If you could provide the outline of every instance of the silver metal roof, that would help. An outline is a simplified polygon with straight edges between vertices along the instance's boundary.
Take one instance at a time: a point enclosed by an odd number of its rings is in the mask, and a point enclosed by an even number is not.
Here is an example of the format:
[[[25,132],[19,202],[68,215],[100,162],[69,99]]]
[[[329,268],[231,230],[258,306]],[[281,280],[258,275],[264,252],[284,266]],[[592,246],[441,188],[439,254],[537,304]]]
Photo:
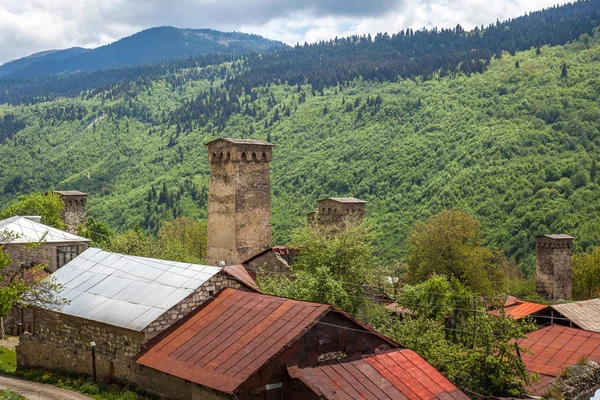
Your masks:
[[[112,253],[96,248],[90,248],[51,275],[64,288],[60,295],[71,302],[62,308],[62,313],[136,331],[141,331],[172,307],[179,303],[221,270],[221,268]]]
[[[0,232],[7,232],[17,236],[16,238],[8,240],[4,240],[3,243],[30,243],[45,242],[49,243],[66,242],[87,242],[90,240],[46,225],[45,225],[22,216],[16,216],[0,221]]]

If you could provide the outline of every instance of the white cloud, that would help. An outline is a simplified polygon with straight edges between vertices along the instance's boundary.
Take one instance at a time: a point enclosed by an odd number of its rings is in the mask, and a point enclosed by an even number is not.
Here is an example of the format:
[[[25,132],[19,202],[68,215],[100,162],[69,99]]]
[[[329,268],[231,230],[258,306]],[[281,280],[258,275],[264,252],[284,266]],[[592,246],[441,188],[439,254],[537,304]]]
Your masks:
[[[211,28],[221,30],[234,30],[255,33],[291,44],[316,41],[353,34],[373,34],[383,31],[391,33],[407,28],[418,29],[425,27],[453,27],[460,23],[466,29],[513,17],[556,4],[557,0],[500,0],[483,2],[478,0],[296,0],[36,0],[0,0],[0,63],[43,50],[76,46],[94,47],[108,43],[146,28],[163,25],[191,28]]]

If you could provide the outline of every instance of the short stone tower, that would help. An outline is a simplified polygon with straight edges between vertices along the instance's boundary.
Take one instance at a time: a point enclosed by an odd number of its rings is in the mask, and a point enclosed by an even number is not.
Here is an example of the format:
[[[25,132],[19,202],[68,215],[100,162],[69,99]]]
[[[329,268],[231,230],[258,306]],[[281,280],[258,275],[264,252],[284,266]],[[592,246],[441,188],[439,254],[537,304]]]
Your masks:
[[[65,204],[65,207],[61,215],[61,219],[64,223],[66,227],[65,230],[70,233],[77,234],[79,226],[85,226],[87,214],[86,205],[87,197],[86,193],[74,190],[72,191],[53,191],[58,194]]]
[[[210,179],[208,209],[208,228],[207,261],[208,265],[217,265],[222,261],[229,265],[238,264],[272,246],[271,209],[269,164],[272,159],[272,144],[263,141],[244,139],[218,139],[207,144],[210,166]]]
[[[544,235],[536,238],[536,249],[537,253],[536,268],[536,289],[538,293],[548,298],[555,299],[570,299],[572,296],[572,274],[571,251],[574,237],[562,234],[556,235]]]
[[[326,198],[317,201],[317,211],[309,214],[308,218],[310,224],[318,216],[319,223],[325,225],[335,225],[342,226],[345,218],[351,216],[361,221],[364,217],[366,202],[362,200],[354,198]]]

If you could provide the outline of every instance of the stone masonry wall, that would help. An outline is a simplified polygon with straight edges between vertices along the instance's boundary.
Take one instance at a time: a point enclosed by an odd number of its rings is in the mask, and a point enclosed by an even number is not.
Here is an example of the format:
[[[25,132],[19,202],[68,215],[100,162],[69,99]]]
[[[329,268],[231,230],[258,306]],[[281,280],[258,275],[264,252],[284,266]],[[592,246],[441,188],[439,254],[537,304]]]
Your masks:
[[[572,297],[572,272],[571,255],[572,239],[557,239],[545,236],[536,237],[536,288],[537,292],[546,297],[551,298],[568,299]]]
[[[17,243],[8,243],[3,246],[5,252],[9,254],[15,266],[21,263],[31,263],[46,265],[50,272],[55,272],[57,268],[57,247],[70,246],[79,246],[79,254],[86,250],[89,247],[87,243],[81,242],[63,242],[59,243],[44,243],[33,249],[26,248],[23,244]]]
[[[65,205],[65,207],[61,215],[61,220],[64,222],[66,231],[73,234],[77,234],[80,226],[85,226],[87,214],[86,207],[86,202],[87,200],[85,195],[60,195]]]
[[[96,344],[96,352],[112,358],[122,358],[126,359],[134,357],[141,349],[145,342],[145,338],[143,333],[71,316],[50,311],[38,310],[35,322],[34,335],[38,340],[66,347],[75,351],[90,352],[89,345],[93,340]]]
[[[209,299],[214,294],[224,287],[228,287],[238,289],[243,289],[242,285],[237,281],[221,273],[214,276],[206,282],[199,288],[185,299],[167,311],[144,330],[146,339],[150,339],[163,330],[167,328],[189,313]]]
[[[26,333],[21,336],[20,343],[17,349],[17,364],[18,368],[40,367],[52,370],[62,370],[74,373],[88,375],[92,375],[91,351],[90,342],[94,341],[96,345],[97,374],[100,379],[114,379],[125,380],[133,382],[136,375],[132,368],[132,358],[141,350],[145,340],[143,333],[133,331],[79,318],[44,310],[39,310],[36,314],[35,326],[33,334]]]
[[[187,400],[212,400],[230,398],[223,394],[215,392],[207,388],[198,386],[182,379],[139,365],[132,360],[110,358],[103,354],[97,353],[96,358],[97,379],[105,381],[115,381],[132,384],[141,389],[170,399]],[[92,370],[91,349],[76,351],[59,345],[40,340],[35,335],[25,334],[20,337],[20,342],[17,348],[17,364],[19,368],[40,367],[52,370],[62,370],[83,375],[92,376]]]

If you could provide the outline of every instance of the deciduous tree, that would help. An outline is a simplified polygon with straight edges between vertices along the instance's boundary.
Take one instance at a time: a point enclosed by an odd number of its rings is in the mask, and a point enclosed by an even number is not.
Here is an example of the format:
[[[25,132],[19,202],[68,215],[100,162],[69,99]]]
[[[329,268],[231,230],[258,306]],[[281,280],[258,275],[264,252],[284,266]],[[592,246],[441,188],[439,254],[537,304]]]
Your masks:
[[[480,294],[490,294],[498,290],[502,290],[504,285],[504,277],[502,273],[494,262],[494,253],[482,245],[482,236],[480,223],[468,214],[462,211],[452,210],[445,210],[432,217],[425,223],[418,223],[409,238],[410,247],[407,262],[409,270],[410,281],[414,283],[424,281],[436,273],[458,279],[461,283],[465,284]]]

